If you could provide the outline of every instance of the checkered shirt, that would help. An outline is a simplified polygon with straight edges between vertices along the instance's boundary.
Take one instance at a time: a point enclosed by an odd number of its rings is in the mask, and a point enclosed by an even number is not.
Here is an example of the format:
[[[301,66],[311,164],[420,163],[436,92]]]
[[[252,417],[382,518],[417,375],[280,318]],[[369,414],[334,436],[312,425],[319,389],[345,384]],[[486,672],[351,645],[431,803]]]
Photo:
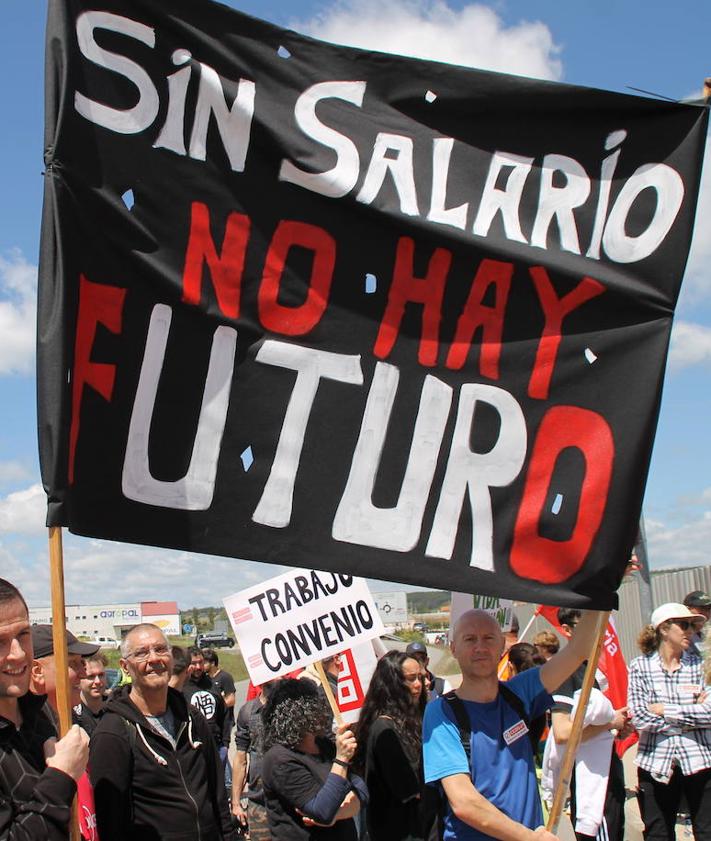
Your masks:
[[[639,733],[639,744],[636,764],[661,782],[669,782],[676,765],[687,776],[711,767],[711,697],[703,703],[696,702],[704,687],[701,658],[697,654],[687,651],[682,655],[680,668],[673,672],[665,671],[658,652],[632,660],[629,670],[628,705],[633,724]],[[647,706],[654,703],[664,703],[664,716],[651,714]]]

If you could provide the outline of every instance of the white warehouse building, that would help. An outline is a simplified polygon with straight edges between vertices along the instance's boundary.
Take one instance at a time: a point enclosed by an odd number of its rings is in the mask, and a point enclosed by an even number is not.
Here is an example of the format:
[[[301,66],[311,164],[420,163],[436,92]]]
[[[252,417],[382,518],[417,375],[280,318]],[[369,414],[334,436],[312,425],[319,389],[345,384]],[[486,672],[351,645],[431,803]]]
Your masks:
[[[180,616],[176,601],[170,602],[144,602],[79,605],[65,605],[65,618],[67,629],[77,636],[91,637],[100,636],[113,637],[119,640],[135,625],[144,622],[148,622],[158,625],[166,635],[176,636],[181,634]],[[48,608],[30,608],[29,615],[31,624],[52,624],[52,609]]]

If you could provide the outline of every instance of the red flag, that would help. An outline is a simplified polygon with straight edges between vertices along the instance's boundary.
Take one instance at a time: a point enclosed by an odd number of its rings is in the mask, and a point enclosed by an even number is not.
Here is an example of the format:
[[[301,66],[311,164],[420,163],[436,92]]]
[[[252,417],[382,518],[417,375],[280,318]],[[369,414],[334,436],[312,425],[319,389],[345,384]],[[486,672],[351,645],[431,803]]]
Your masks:
[[[606,631],[598,667],[606,676],[608,685],[604,694],[608,697],[615,709],[627,707],[628,671],[613,621],[611,618]],[[615,748],[620,758],[624,755],[625,751],[639,740],[637,734],[633,734],[624,739],[616,739]]]
[[[621,709],[627,705],[628,672],[613,620],[609,619],[598,664],[598,669],[605,677],[607,685],[600,688],[610,701],[615,709]],[[563,633],[557,617],[558,608],[544,605],[539,605],[536,611],[536,615],[541,615],[559,632]],[[624,739],[615,741],[615,750],[621,758],[627,749],[637,742],[639,736],[635,733]]]
[[[77,796],[78,814],[81,836],[88,841],[99,841],[93,788],[89,780],[87,771],[85,771],[79,779],[77,783]]]
[[[557,631],[562,634],[562,629],[557,617],[558,609],[557,607],[544,605],[539,605],[536,610],[536,615],[542,615],[555,629]]]

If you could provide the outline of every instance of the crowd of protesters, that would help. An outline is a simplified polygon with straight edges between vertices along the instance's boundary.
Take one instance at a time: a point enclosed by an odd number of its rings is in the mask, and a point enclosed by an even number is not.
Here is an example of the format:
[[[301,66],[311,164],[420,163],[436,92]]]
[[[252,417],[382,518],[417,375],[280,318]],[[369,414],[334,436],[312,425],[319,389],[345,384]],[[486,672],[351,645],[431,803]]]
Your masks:
[[[558,611],[559,635],[542,630],[531,643],[505,638],[494,619],[483,611],[469,611],[454,624],[451,648],[463,676],[457,692],[429,670],[427,647],[415,641],[404,651],[381,652],[356,725],[337,724],[315,670],[264,683],[243,706],[235,708],[235,685],[214,651],[171,646],[159,627],[138,624],[122,639],[120,666],[127,679],[107,697],[106,659],[95,644],[81,642],[67,632],[67,679],[75,724],[59,739],[56,659],[51,626],[31,625],[23,597],[13,585],[0,578],[0,841],[51,841],[68,838],[72,802],[77,796],[82,835],[89,840],[235,841],[243,836],[255,841],[455,841],[496,838],[505,841],[556,841],[545,828],[536,764],[542,762],[542,798],[557,782],[562,753],[569,739],[596,616],[565,608]],[[637,732],[638,797],[646,841],[674,841],[677,812],[688,812],[696,841],[711,841],[711,688],[703,657],[703,626],[711,613],[711,598],[696,590],[681,603],[658,606],[639,638],[641,655],[630,664],[628,706],[614,710],[596,682],[587,707],[571,787],[571,818],[578,841],[623,841],[625,792],[622,765],[613,741]],[[336,690],[341,657],[332,657],[322,663],[331,690]]]

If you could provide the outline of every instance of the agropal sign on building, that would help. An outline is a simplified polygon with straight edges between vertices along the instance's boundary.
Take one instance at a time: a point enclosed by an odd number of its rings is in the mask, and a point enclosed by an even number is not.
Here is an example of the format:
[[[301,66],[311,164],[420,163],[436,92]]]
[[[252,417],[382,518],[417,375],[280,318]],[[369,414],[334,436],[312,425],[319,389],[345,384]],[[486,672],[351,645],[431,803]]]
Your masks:
[[[179,611],[176,602],[143,602],[78,605],[67,604],[65,608],[65,613],[67,628],[77,636],[91,637],[102,636],[120,640],[131,627],[142,622],[150,622],[157,625],[168,635],[180,635]],[[35,624],[52,624],[52,612],[50,608],[30,608],[30,623]]]

